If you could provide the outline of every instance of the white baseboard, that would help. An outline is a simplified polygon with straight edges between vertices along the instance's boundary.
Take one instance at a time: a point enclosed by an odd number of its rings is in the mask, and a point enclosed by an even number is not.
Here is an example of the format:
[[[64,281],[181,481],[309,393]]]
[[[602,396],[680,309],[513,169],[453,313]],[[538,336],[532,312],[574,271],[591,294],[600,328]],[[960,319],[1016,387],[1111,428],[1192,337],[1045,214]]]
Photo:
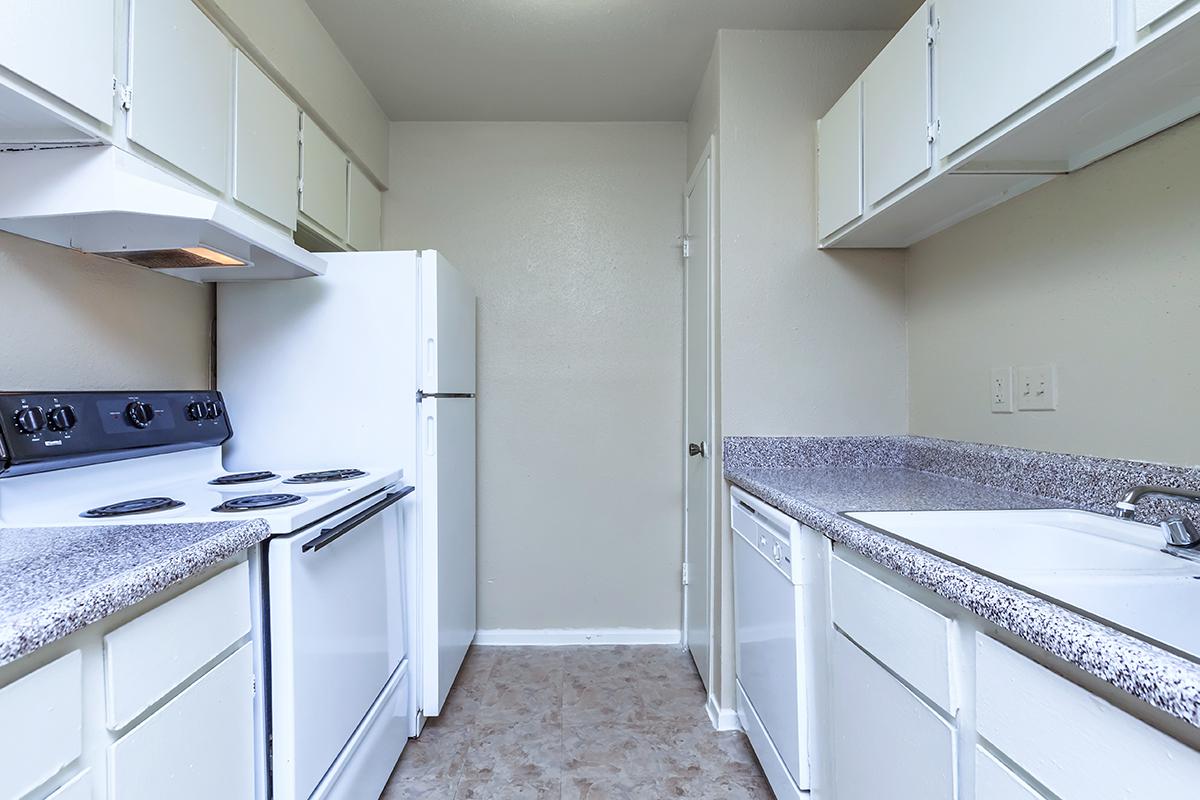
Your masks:
[[[499,629],[477,630],[473,644],[480,646],[554,646],[577,645],[663,645],[680,644],[682,640],[680,631],[676,629],[607,628],[603,629]]]
[[[706,709],[714,728],[719,731],[736,731],[742,728],[735,709],[719,709],[715,696],[710,694],[706,703]]]

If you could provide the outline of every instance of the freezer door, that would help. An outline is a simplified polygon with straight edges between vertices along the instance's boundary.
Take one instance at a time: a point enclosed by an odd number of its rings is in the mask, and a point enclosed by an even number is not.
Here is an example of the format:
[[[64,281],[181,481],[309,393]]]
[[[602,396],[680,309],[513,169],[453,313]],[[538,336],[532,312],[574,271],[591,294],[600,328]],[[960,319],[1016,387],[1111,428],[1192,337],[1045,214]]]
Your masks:
[[[427,398],[420,403],[421,468],[418,476],[420,540],[420,572],[421,660],[419,702],[426,717],[438,716],[476,631],[476,498],[475,401],[471,398]]]
[[[475,353],[476,332],[475,311],[476,296],[473,288],[447,260],[435,251],[423,251],[420,255],[421,315],[418,358],[420,367],[419,388],[426,393],[472,393],[476,392]]]

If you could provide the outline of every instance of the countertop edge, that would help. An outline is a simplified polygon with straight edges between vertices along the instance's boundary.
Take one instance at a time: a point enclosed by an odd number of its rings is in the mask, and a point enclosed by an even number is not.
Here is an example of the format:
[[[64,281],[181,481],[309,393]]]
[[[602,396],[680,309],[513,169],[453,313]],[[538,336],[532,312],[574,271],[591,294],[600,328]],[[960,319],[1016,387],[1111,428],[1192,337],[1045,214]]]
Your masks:
[[[830,511],[808,503],[793,495],[783,493],[735,469],[725,469],[725,479],[802,523],[824,533],[868,559],[907,578],[1034,645],[1182,721],[1200,728],[1200,666],[1169,652],[1051,602],[985,576]]]
[[[23,613],[0,621],[0,666],[10,663],[106,617],[135,605],[269,538],[270,530],[265,520],[253,518],[169,554],[55,599]]]

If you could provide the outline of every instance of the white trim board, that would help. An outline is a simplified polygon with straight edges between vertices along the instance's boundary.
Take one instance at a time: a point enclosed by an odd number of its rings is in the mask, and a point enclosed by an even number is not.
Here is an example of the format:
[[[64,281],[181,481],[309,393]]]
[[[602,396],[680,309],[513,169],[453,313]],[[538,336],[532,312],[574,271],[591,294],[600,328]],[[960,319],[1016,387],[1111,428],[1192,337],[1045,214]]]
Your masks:
[[[741,731],[742,727],[735,709],[725,708],[719,708],[715,695],[709,693],[705,707],[714,729],[718,731]]]
[[[681,631],[677,629],[647,629],[627,628],[571,629],[498,629],[478,630],[473,643],[478,646],[555,646],[578,645],[677,645],[682,643]]]

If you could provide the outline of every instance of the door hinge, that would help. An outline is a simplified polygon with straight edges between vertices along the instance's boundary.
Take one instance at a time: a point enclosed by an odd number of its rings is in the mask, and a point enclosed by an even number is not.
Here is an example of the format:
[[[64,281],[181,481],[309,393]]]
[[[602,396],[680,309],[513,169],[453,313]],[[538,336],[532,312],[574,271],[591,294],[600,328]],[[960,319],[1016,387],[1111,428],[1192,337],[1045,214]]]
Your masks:
[[[304,190],[304,179],[301,177],[298,181],[298,194],[302,194]]]
[[[927,141],[931,144],[936,141],[940,133],[940,119],[935,121],[927,127]]]
[[[687,562],[683,562],[682,567],[682,585],[685,586],[689,585],[689,571]]]
[[[927,40],[927,45],[932,46],[935,44],[937,30],[935,24],[928,25],[926,30]]]
[[[114,76],[113,81],[113,89],[114,95],[118,98],[120,107],[125,111],[130,111],[132,107],[133,97],[133,91],[131,87],[122,83]]]
[[[690,257],[690,241],[689,237],[685,236],[682,239],[682,256],[685,260]]]

